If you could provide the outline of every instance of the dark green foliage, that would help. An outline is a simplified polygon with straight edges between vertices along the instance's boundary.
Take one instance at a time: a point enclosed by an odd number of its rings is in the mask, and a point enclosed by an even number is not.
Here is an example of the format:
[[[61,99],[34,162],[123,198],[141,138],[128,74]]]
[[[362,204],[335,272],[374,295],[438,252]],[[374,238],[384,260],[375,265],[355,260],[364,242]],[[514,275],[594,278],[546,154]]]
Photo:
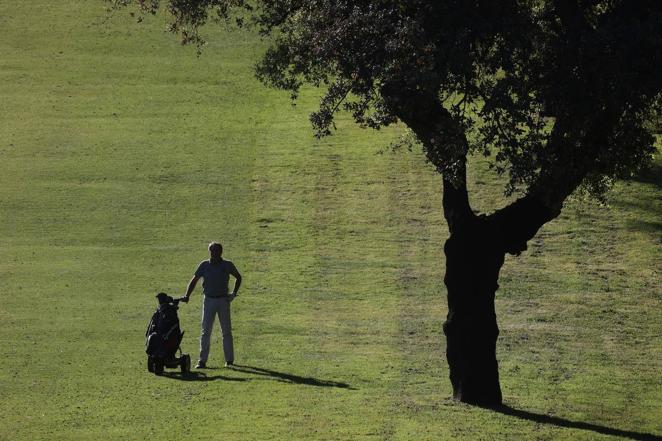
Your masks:
[[[507,191],[531,189],[560,179],[572,181],[570,187],[557,198],[563,198],[582,182],[599,195],[609,178],[630,176],[651,160],[653,139],[644,126],[660,98],[662,61],[662,4],[656,0],[590,1],[567,0],[451,1],[396,1],[267,0],[255,2],[240,0],[169,0],[166,7],[172,16],[172,30],[181,34],[183,43],[203,44],[197,30],[211,18],[246,23],[242,13],[251,17],[247,22],[272,37],[273,44],[257,67],[257,76],[266,84],[289,91],[295,98],[303,83],[324,86],[327,91],[311,120],[318,136],[328,135],[332,131],[334,114],[340,110],[349,111],[361,126],[378,128],[407,118],[402,114],[418,104],[411,98],[423,93],[441,102],[451,117],[435,139],[420,139],[424,134],[415,130],[431,162],[449,178],[454,178],[454,164],[472,150],[493,156],[493,167],[511,176]],[[159,0],[110,0],[115,6],[137,3],[145,12],[154,12],[159,6]]]

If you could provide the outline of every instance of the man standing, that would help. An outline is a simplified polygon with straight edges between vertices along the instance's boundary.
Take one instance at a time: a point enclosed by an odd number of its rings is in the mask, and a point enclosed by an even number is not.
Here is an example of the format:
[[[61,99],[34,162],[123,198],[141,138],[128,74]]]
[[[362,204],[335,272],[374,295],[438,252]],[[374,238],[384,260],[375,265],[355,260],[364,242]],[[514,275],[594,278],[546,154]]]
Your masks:
[[[221,243],[211,242],[209,246],[210,259],[201,262],[196,270],[194,275],[188,285],[184,301],[187,302],[199,279],[203,278],[203,289],[204,297],[202,315],[202,330],[200,340],[200,354],[196,368],[205,368],[210,348],[211,334],[216,314],[218,315],[221,329],[225,362],[225,367],[231,367],[234,362],[233,341],[231,327],[230,303],[237,295],[241,282],[241,276],[234,264],[230,261],[221,259],[223,249]],[[233,291],[229,293],[228,287],[230,274],[236,279]]]

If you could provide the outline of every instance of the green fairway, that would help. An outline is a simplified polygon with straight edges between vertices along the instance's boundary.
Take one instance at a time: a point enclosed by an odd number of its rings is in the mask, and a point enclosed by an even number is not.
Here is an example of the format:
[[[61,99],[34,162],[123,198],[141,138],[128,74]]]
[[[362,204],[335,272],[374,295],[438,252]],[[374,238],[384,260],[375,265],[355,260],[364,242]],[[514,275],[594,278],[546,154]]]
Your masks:
[[[441,180],[418,152],[378,153],[403,133],[403,126],[377,132],[358,129],[346,115],[339,118],[336,135],[316,141],[307,118],[321,92],[307,89],[294,108],[286,94],[262,87],[251,71],[267,44],[254,35],[217,27],[206,29],[209,42],[200,58],[165,31],[165,17],[148,17],[139,25],[124,11],[105,21],[102,0],[0,1],[0,403],[0,440],[563,440],[662,439],[662,163],[659,157],[653,169],[627,183],[618,182],[607,207],[572,199],[560,217],[544,227],[521,256],[505,260],[496,304],[501,331],[497,350],[504,400],[511,410],[497,412],[452,401],[442,326],[446,312],[443,245],[447,232],[441,209]],[[240,297],[232,304],[237,370],[224,369],[218,324],[215,328],[208,369],[185,378],[173,370],[161,378],[147,372],[143,336],[161,290],[180,297],[211,240],[219,240],[244,277]],[[486,212],[503,204],[501,181],[477,158],[468,169],[473,207]],[[197,360],[202,294],[198,287],[190,303],[180,308],[184,350]]]

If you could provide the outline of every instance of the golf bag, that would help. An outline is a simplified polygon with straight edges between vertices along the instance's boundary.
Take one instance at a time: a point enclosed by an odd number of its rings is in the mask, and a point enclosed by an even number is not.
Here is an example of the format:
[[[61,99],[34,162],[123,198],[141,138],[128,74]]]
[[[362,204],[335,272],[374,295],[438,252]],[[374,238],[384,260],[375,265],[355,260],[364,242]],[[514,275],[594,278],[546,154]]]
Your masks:
[[[146,340],[146,352],[148,356],[148,370],[158,375],[162,374],[165,367],[173,368],[180,367],[182,373],[188,373],[190,370],[190,356],[186,354],[181,354],[180,345],[184,334],[181,330],[177,312],[180,299],[174,299],[163,292],[157,295],[159,305],[149,323],[145,334]],[[180,351],[181,357],[176,356],[177,351]]]

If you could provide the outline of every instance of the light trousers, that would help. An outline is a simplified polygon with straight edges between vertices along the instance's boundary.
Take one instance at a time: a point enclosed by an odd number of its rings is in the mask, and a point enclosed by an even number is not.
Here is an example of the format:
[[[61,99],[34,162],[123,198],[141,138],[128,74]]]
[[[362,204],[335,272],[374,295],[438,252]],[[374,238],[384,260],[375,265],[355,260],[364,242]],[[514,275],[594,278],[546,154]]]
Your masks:
[[[226,362],[234,362],[233,340],[231,327],[230,298],[226,297],[217,298],[205,297],[203,302],[200,344],[200,354],[199,359],[202,363],[207,361],[210,349],[211,336],[215,318],[218,315],[222,337],[224,356]]]

